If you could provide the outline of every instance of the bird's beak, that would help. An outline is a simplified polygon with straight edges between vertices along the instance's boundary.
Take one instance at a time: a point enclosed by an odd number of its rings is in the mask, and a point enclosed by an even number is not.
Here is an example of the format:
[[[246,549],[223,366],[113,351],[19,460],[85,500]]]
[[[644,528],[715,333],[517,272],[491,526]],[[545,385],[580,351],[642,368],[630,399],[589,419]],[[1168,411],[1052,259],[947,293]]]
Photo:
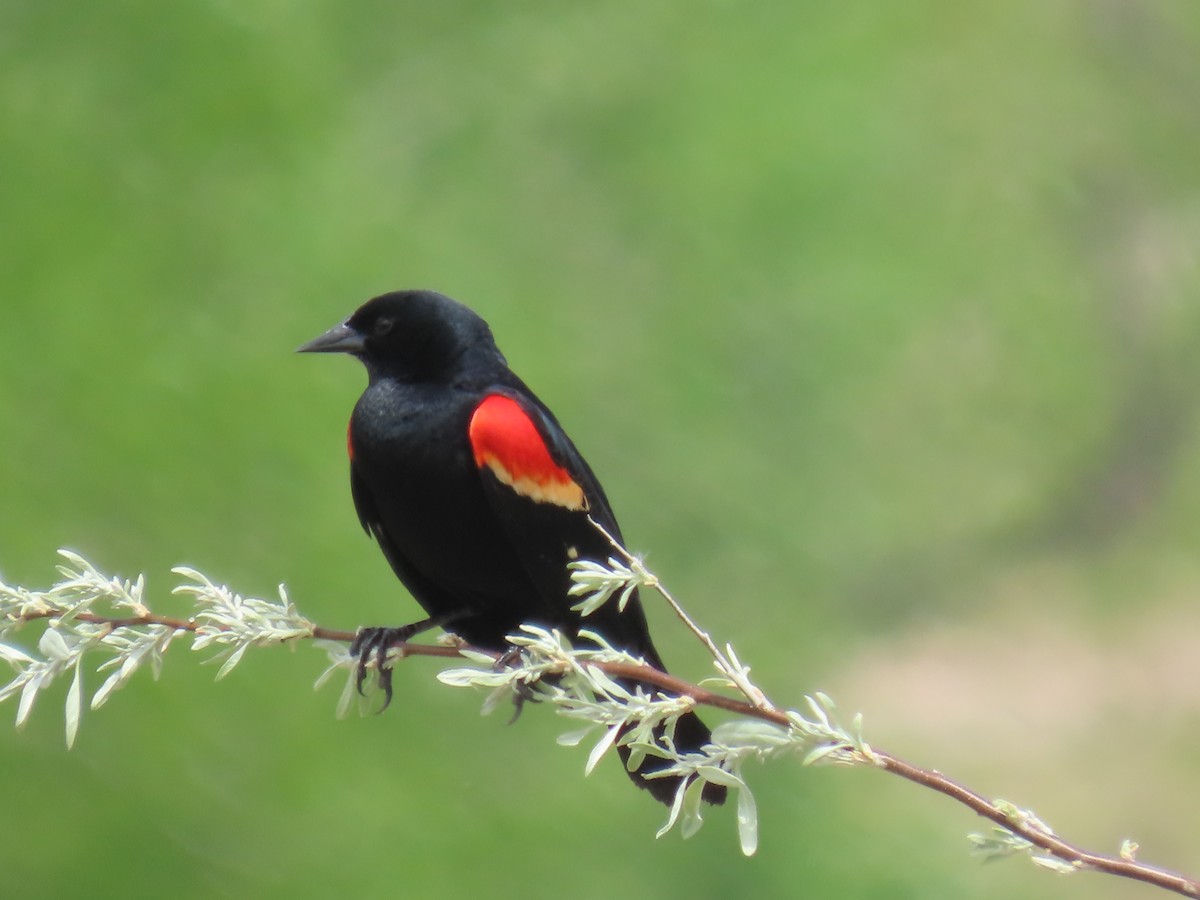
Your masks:
[[[297,352],[341,352],[353,354],[361,353],[364,349],[364,336],[344,322],[338,325],[321,335],[297,348]]]

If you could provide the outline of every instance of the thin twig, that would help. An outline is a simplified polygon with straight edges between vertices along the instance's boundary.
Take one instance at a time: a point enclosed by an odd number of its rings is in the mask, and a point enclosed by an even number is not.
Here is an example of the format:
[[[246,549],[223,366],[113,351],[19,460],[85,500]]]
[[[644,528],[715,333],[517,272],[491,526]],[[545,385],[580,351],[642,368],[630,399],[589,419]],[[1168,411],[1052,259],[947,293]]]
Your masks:
[[[1101,872],[1138,881],[1190,897],[1200,897],[1200,882],[1170,871],[1131,860],[1087,851],[1035,826],[1025,819],[1013,815],[1011,806],[991,801],[935,770],[925,769],[873,746],[870,759],[878,768],[946,796],[1010,832],[1016,834],[1055,857],[1081,869]],[[610,675],[654,686],[670,694],[691,697],[696,703],[788,727],[790,718],[783,712],[720,694],[648,666],[628,663],[596,661],[590,664]],[[147,625],[163,625],[181,631],[196,632],[196,621],[147,614],[119,619],[81,611],[75,619],[114,628]],[[463,645],[453,646],[412,643],[395,645],[400,657],[421,656],[460,658],[466,655],[481,655],[500,660],[504,654]],[[349,643],[356,637],[354,632],[314,626],[310,637]],[[61,611],[48,610],[28,613],[21,618],[26,621],[60,618]]]
[[[762,691],[742,676],[740,668],[724,653],[717,646],[709,634],[694,621],[654,574],[647,569],[640,558],[628,551],[612,534],[589,515],[589,521],[592,525],[624,559],[645,586],[652,588],[660,595],[684,624],[712,655],[718,666],[743,693],[753,705],[763,710],[775,710],[774,706]]]

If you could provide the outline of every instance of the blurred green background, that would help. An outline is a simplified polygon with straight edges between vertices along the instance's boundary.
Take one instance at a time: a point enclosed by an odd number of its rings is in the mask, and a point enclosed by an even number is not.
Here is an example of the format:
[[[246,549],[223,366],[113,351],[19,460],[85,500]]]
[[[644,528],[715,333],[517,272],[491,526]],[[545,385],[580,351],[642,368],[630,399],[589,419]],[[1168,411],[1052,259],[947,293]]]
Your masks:
[[[245,593],[270,594],[281,580],[304,612],[331,628],[408,621],[418,614],[356,522],[347,487],[343,427],[365,378],[354,362],[291,353],[373,294],[399,287],[437,287],[488,317],[512,365],[556,411],[603,479],[629,539],[717,639],[731,641],[780,703],[820,688],[865,717],[870,741],[1035,810],[1067,837],[1109,853],[1131,835],[1149,860],[1200,874],[1200,611],[1200,9],[1193,0],[949,3],[679,2],[348,4],[328,0],[78,4],[9,0],[0,10],[2,352],[0,356],[0,575],[12,584],[49,585],[60,545],[79,550],[108,572],[147,573],[158,611],[183,613],[168,568],[185,562]],[[324,657],[312,648],[255,652],[224,682],[179,644],[157,683],[142,673],[63,748],[60,688],[43,697],[25,730],[0,729],[0,880],[11,897],[480,897],[1125,897],[1140,889],[1093,875],[1059,879],[1018,860],[986,867],[969,857],[964,833],[982,824],[946,800],[876,773],[778,765],[752,770],[763,836],[757,858],[739,857],[732,810],[715,811],[698,837],[652,839],[664,814],[608,763],[584,781],[584,753],[553,744],[567,724],[536,708],[513,727],[477,715],[479,698],[435,683],[436,661],[413,659],[397,672],[398,699],[385,715],[334,721],[337,689],[310,690]],[[678,674],[704,677],[705,657],[660,609],[653,612],[658,644]]]

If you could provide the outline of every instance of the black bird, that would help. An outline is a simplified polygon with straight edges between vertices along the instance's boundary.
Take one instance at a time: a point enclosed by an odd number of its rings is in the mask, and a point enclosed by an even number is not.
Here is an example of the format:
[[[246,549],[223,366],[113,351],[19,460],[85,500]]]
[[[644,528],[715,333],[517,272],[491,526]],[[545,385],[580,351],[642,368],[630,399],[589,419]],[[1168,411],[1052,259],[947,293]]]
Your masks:
[[[370,381],[352,413],[348,433],[352,496],[363,527],[377,541],[396,574],[421,605],[429,618],[401,628],[362,628],[352,648],[364,663],[374,652],[381,662],[381,679],[390,698],[390,675],[382,665],[387,648],[426,629],[440,625],[475,646],[501,652],[511,649],[505,638],[525,622],[555,628],[574,638],[585,622],[572,608],[568,562],[576,559],[605,561],[613,550],[589,520],[589,515],[620,541],[619,527],[598,480],[550,411],[508,367],[486,322],[466,306],[433,291],[411,290],[383,294],[369,301],[344,322],[298,349],[302,352],[345,352],[364,362]],[[586,627],[662,671],[664,667],[650,637],[642,606],[635,594],[621,613],[613,600],[587,618]],[[678,778],[644,778],[661,761],[648,756],[632,779],[659,800],[670,805],[678,788]],[[679,750],[699,749],[711,734],[694,713],[679,718],[674,737]],[[709,783],[703,797],[714,804],[724,802],[725,787]]]

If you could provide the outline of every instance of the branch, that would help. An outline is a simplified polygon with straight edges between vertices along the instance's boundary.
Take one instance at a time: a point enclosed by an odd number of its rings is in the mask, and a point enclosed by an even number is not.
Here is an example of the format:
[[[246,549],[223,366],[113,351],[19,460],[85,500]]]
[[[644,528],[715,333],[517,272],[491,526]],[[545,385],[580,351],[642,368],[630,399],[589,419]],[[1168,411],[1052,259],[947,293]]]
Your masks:
[[[1089,869],[1140,881],[1192,897],[1200,897],[1200,882],[1160,868],[1137,862],[1132,857],[1136,846],[1127,846],[1122,856],[1113,857],[1088,851],[1062,839],[1030,813],[1002,800],[991,801],[939,772],[913,764],[873,746],[869,751],[872,763],[885,771],[942,794],[963,805],[1010,833],[1045,851],[1072,869]],[[652,684],[670,692],[692,697],[696,702],[783,726],[789,724],[787,715],[713,693],[647,666],[631,666],[615,664],[603,667],[608,674]]]
[[[989,857],[1029,851],[1036,863],[1059,872],[1095,871],[1135,880],[1190,897],[1200,897],[1200,881],[1134,860],[1135,845],[1127,841],[1118,857],[1094,853],[1063,840],[1032,813],[1000,800],[992,801],[936,771],[919,767],[863,741],[859,716],[848,730],[837,722],[833,701],[819,693],[807,698],[808,712],[777,709],[752,682],[730,646],[723,653],[667,594],[672,607],[713,653],[720,686],[739,692],[745,700],[666,674],[607,644],[600,636],[581,631],[589,646],[577,649],[560,633],[528,626],[510,639],[520,654],[501,654],[464,645],[403,643],[391,648],[388,662],[411,656],[464,659],[477,666],[444,671],[438,678],[451,685],[482,687],[490,691],[485,710],[509,699],[551,701],[561,714],[590,723],[587,729],[560,738],[560,743],[575,744],[598,725],[605,730],[588,759],[589,771],[615,742],[630,744],[636,763],[648,753],[670,760],[662,775],[682,775],[680,791],[660,836],[680,821],[685,838],[700,826],[700,795],[706,780],[721,783],[738,790],[738,824],[744,853],[754,853],[757,838],[754,802],[741,772],[746,761],[800,753],[805,764],[830,763],[873,766],[944,795],[995,824],[992,836],[971,835],[977,851]],[[191,634],[193,650],[215,645],[222,678],[236,665],[247,648],[309,638],[323,642],[332,663],[318,681],[318,687],[339,670],[348,675],[338,710],[343,715],[353,700],[357,662],[346,650],[355,632],[319,627],[298,613],[281,586],[279,601],[243,597],[187,568],[174,570],[188,580],[173,592],[193,595],[198,608],[189,619],[157,615],[141,602],[145,584],[104,577],[80,556],[62,551],[70,564],[58,567],[64,580],[42,593],[0,583],[0,657],[17,671],[12,681],[0,687],[0,702],[19,693],[17,725],[24,724],[39,693],[60,675],[75,672],[67,698],[67,741],[73,743],[82,710],[82,658],[90,650],[107,651],[111,656],[98,670],[116,669],[92,697],[95,710],[147,660],[157,678],[163,654],[176,635]],[[609,569],[589,563],[574,573],[582,613],[594,610],[616,593],[643,586],[666,593],[640,561],[619,547],[624,563],[611,559]],[[742,718],[718,726],[704,753],[677,753],[669,737],[674,720],[698,705],[716,707]],[[3,641],[11,633],[36,620],[48,623],[37,644],[43,659]],[[654,742],[654,729],[665,724],[668,738]],[[94,610],[101,603],[111,606],[114,614]]]

